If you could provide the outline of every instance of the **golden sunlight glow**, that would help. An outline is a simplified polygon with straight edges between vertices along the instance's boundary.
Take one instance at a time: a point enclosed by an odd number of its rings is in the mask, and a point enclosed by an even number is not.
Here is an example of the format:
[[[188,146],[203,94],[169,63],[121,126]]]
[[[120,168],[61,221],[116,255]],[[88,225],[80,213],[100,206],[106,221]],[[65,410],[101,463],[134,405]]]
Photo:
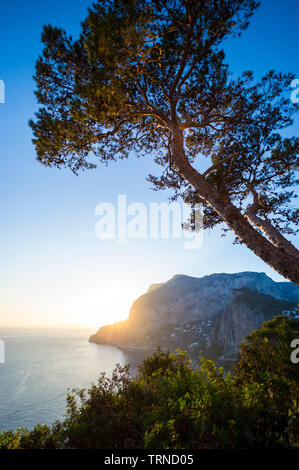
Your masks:
[[[138,283],[136,277],[127,275],[125,281],[122,272],[117,279],[108,272],[106,276],[95,274],[87,279],[84,275],[80,278],[62,273],[60,277],[53,277],[39,281],[37,286],[36,280],[27,279],[20,283],[16,293],[16,287],[12,288],[7,287],[5,291],[5,297],[1,302],[1,326],[57,326],[88,327],[96,329],[103,325],[127,319],[132,302],[146,290],[148,282],[139,278]]]

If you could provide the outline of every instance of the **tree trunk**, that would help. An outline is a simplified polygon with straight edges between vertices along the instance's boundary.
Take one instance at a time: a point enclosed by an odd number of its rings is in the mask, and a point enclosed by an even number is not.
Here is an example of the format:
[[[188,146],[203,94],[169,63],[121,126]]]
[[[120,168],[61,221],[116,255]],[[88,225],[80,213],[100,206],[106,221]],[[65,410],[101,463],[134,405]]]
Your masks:
[[[299,252],[292,244],[292,249],[291,253],[280,246],[276,246],[252,226],[246,217],[234,206],[226,195],[217,191],[206,181],[204,177],[195,170],[190,164],[185,154],[183,135],[181,130],[174,128],[173,133],[172,145],[173,159],[174,163],[185,179],[191,184],[198,195],[217,212],[222,219],[242,242],[252,251],[275,270],[287,279],[298,285],[299,285]]]

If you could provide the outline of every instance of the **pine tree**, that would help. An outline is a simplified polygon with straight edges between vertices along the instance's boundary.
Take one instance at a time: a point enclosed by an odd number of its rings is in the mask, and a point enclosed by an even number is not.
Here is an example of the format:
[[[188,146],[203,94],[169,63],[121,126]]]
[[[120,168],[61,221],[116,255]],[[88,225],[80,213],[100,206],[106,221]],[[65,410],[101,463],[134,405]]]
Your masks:
[[[95,167],[88,158],[91,152],[103,163],[120,158],[127,158],[132,151],[151,158],[164,169],[161,177],[149,176],[156,189],[173,188],[173,198],[181,197],[191,203],[202,202],[204,209],[204,226],[209,228],[224,222],[228,230],[233,231],[237,240],[245,245],[280,274],[297,284],[299,283],[299,252],[285,236],[296,233],[299,216],[299,210],[292,205],[298,160],[298,138],[282,138],[279,130],[291,124],[296,105],[290,101],[290,84],[295,76],[271,71],[256,83],[251,72],[246,72],[236,79],[231,78],[221,45],[228,36],[239,36],[248,26],[250,17],[258,6],[258,2],[249,0],[107,0],[95,2],[82,25],[80,39],[74,40],[61,29],[45,26],[42,38],[44,50],[36,65],[37,97],[41,107],[30,124],[34,132],[34,141],[39,161],[48,166],[67,166],[74,172]]]

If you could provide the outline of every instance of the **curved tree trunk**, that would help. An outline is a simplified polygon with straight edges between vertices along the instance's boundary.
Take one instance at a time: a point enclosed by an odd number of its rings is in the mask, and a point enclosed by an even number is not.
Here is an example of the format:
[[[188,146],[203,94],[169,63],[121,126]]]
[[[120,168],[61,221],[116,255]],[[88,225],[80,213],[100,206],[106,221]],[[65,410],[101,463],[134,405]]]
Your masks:
[[[174,128],[173,133],[172,145],[173,159],[174,163],[185,179],[191,184],[198,195],[217,212],[221,218],[244,244],[259,257],[285,278],[299,285],[299,251],[280,234],[280,235],[287,243],[283,246],[274,244],[260,232],[254,228],[249,221],[250,217],[241,213],[231,202],[229,198],[222,193],[221,194],[210,185],[201,174],[198,173],[190,164],[185,154],[183,135],[180,129]],[[292,248],[287,249],[289,243]]]

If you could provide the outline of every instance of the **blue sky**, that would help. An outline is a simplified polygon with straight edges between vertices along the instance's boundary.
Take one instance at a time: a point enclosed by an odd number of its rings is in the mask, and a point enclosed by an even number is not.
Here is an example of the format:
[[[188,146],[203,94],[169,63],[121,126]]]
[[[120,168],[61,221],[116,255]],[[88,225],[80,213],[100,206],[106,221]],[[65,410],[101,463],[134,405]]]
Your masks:
[[[1,2],[0,29],[0,77],[6,84],[6,104],[0,104],[0,127],[1,221],[0,244],[1,257],[0,280],[0,325],[36,326],[49,325],[96,326],[126,317],[132,302],[152,283],[165,281],[177,273],[199,276],[215,272],[264,271],[275,280],[282,279],[245,247],[233,246],[231,235],[221,239],[219,231],[205,233],[202,248],[198,250],[184,250],[182,240],[129,240],[123,244],[112,241],[99,241],[93,232],[97,219],[95,208],[99,202],[116,202],[118,194],[126,194],[129,203],[137,201],[145,203],[166,201],[167,193],[154,193],[146,179],[148,173],[160,171],[152,164],[150,157],[138,160],[134,155],[130,160],[113,163],[108,167],[100,166],[96,171],[81,173],[78,178],[68,171],[45,168],[36,161],[28,121],[37,109],[32,76],[36,59],[41,51],[40,36],[44,23],[62,27],[75,36],[80,32],[80,25],[91,2],[86,0],[31,0],[25,1]],[[298,61],[298,23],[299,5],[296,0],[265,0],[253,18],[249,28],[240,39],[230,40],[225,43],[226,59],[235,75],[245,70],[253,70],[257,79],[270,69],[286,72],[291,71],[299,78]],[[298,118],[293,127],[286,132],[290,135],[298,135]]]

